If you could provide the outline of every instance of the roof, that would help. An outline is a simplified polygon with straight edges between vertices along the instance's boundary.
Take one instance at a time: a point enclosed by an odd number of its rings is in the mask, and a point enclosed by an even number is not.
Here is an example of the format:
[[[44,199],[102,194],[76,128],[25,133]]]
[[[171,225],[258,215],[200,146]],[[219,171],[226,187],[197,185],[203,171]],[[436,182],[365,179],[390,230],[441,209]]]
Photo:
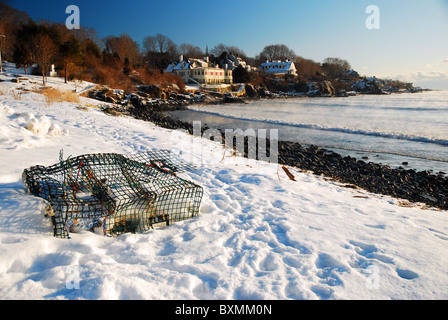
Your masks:
[[[208,62],[201,59],[189,59],[179,62],[174,62],[169,65],[168,66],[165,71],[166,72],[172,72],[176,70],[180,70],[199,69],[205,69],[207,68],[220,69],[219,67],[215,67]]]
[[[229,54],[228,56],[221,60],[221,66],[226,67],[227,67],[227,69],[233,70],[237,68],[238,66],[242,66],[244,68],[247,66],[246,62],[242,59],[232,54]]]
[[[181,61],[183,62],[175,62],[170,64],[165,71],[166,72],[172,72],[175,70],[186,70],[191,68],[191,63],[186,61]]]
[[[291,70],[295,73],[297,69],[296,68],[294,62],[290,61],[285,61],[283,62],[279,60],[276,61],[266,62],[261,64],[260,66],[260,70],[261,70],[268,73],[276,73],[280,74],[285,73],[290,73]]]

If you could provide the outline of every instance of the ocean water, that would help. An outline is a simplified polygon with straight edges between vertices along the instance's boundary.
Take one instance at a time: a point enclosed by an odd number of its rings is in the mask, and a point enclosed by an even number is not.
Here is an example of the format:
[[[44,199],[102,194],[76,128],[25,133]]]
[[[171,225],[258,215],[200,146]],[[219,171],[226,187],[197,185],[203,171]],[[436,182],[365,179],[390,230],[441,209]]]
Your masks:
[[[441,172],[448,172],[448,91],[433,91],[429,92],[382,95],[365,95],[343,98],[293,98],[255,101],[244,104],[235,104],[200,106],[193,106],[187,111],[179,111],[171,114],[176,118],[186,121],[200,121],[210,126],[225,129],[278,129],[279,139],[298,142],[304,145],[315,145],[338,152],[343,155],[349,155],[369,161],[387,164],[393,167],[401,166],[418,170],[432,170],[436,173]]]

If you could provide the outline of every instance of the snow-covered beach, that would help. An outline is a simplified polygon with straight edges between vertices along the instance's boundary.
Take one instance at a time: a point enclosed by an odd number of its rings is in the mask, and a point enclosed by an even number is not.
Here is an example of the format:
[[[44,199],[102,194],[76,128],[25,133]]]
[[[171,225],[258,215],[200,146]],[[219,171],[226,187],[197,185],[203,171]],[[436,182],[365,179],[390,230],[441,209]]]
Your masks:
[[[44,97],[36,93],[16,90],[20,86],[30,88],[40,86],[40,78],[31,76],[20,83],[10,83],[11,76],[1,76],[0,97],[0,299],[75,299],[229,300],[410,299],[444,299],[448,298],[446,265],[448,261],[448,212],[404,203],[398,199],[371,194],[361,190],[342,188],[338,183],[290,168],[297,181],[290,180],[276,164],[252,161],[230,154],[219,144],[205,139],[201,140],[202,152],[190,154],[189,142],[193,138],[185,133],[161,128],[150,123],[127,117],[112,117],[95,108],[99,103],[83,97],[80,103],[65,102],[46,105]],[[87,232],[76,234],[69,240],[53,238],[50,221],[42,215],[46,205],[43,200],[29,195],[21,179],[23,170],[34,165],[51,165],[58,162],[60,149],[66,156],[105,152],[132,153],[159,149],[174,149],[188,154],[200,165],[196,171],[181,174],[205,189],[199,217],[141,234],[126,234],[113,239]],[[49,85],[56,88],[81,91],[93,84],[81,83],[64,85],[62,78],[49,78]]]

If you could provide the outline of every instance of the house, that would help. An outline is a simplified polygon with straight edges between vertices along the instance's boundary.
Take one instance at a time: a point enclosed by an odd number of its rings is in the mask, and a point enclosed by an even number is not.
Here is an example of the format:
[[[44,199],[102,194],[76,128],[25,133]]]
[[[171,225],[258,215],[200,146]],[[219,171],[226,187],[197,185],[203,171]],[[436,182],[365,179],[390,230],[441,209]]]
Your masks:
[[[240,57],[233,55],[235,54],[230,53],[225,55],[220,62],[220,65],[226,69],[234,70],[238,67],[240,66],[246,69],[248,67],[246,62],[242,59]]]
[[[285,60],[287,61],[282,62],[281,60],[267,61],[266,62],[261,64],[259,70],[264,73],[267,74],[278,76],[285,75],[289,75],[296,76],[297,74],[297,70],[294,63],[288,59]]]
[[[183,56],[181,56],[179,62],[174,62],[169,65],[165,71],[166,72],[175,74],[183,79],[185,83],[214,84],[233,84],[233,70],[221,68],[217,65],[212,64],[207,57],[203,59],[189,59],[185,60]]]
[[[220,66],[225,69],[229,69],[233,71],[237,68],[240,67],[244,68],[246,71],[250,72],[254,72],[258,71],[258,68],[252,66],[248,64],[248,63],[238,56],[232,53],[228,54],[226,54],[220,61]]]

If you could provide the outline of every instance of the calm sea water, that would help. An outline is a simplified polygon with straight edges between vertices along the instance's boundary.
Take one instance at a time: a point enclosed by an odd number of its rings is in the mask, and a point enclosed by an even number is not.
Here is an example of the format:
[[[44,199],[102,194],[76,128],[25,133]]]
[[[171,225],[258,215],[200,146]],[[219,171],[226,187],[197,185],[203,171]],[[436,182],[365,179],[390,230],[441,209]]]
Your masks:
[[[419,170],[428,170],[448,172],[448,90],[421,93],[385,95],[368,95],[344,98],[300,98],[256,101],[245,104],[235,104],[200,106],[193,106],[187,111],[174,112],[172,116],[185,121],[200,121],[212,127],[219,127],[223,129],[278,129],[280,139],[299,142],[304,145],[315,145],[336,151],[344,155],[350,155],[358,158],[367,157],[371,161],[387,164],[395,167],[400,166],[406,167],[402,162],[408,162],[407,167]]]

